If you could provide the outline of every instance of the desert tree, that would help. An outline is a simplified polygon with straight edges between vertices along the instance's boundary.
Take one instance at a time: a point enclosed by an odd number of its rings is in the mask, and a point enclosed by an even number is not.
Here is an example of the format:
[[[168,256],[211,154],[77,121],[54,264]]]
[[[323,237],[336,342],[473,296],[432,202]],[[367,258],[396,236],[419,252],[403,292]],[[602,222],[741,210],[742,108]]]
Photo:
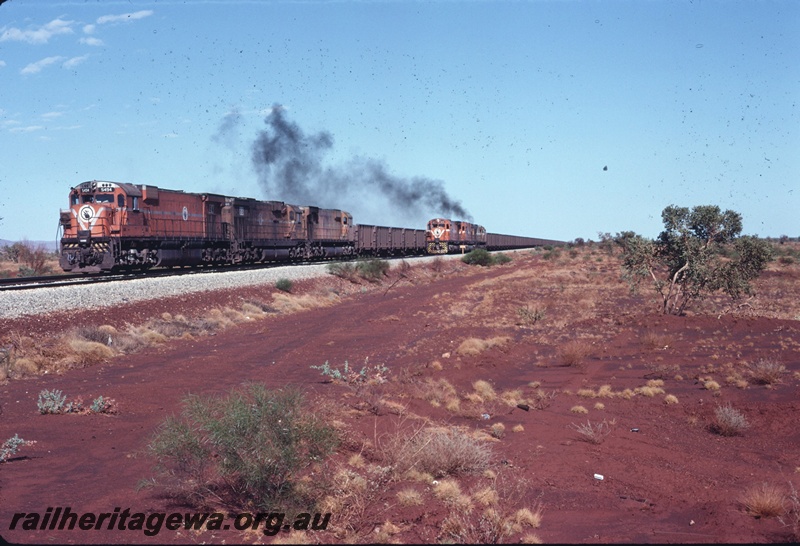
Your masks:
[[[691,301],[720,290],[735,299],[751,292],[750,281],[759,276],[772,256],[772,247],[766,242],[751,236],[740,236],[742,229],[742,216],[733,210],[722,211],[718,206],[709,205],[690,208],[670,205],[661,212],[664,229],[655,241],[637,235],[627,234],[623,248],[623,266],[626,278],[635,290],[644,279],[651,279],[661,299],[662,313],[667,314],[682,314]]]

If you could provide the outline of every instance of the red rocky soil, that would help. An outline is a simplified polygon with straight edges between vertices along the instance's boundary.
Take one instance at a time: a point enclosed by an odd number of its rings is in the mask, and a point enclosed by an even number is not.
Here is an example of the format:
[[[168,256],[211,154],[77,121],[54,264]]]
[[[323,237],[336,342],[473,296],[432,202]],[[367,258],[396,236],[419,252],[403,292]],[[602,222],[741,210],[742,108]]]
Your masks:
[[[425,417],[436,423],[485,430],[498,421],[506,426],[506,435],[492,443],[501,509],[542,506],[542,526],[504,536],[504,541],[593,542],[776,542],[792,540],[793,529],[776,519],[750,516],[740,501],[749,487],[767,482],[788,490],[790,481],[800,488],[800,321],[730,313],[698,314],[679,317],[658,315],[649,294],[631,297],[618,277],[617,263],[574,262],[561,265],[519,254],[511,264],[484,269],[451,262],[438,274],[426,266],[415,267],[406,277],[356,285],[332,277],[299,284],[295,294],[350,293],[334,305],[242,323],[211,336],[175,341],[87,368],[0,384],[0,441],[15,435],[37,441],[0,466],[0,537],[18,543],[247,543],[271,541],[271,537],[232,530],[200,533],[163,530],[153,538],[136,531],[42,531],[8,530],[14,514],[69,506],[73,512],[112,512],[116,506],[136,512],[187,511],[152,489],[137,489],[137,483],[153,475],[154,462],[146,453],[147,442],[166,415],[178,413],[186,393],[221,394],[252,380],[274,387],[300,385],[308,394],[310,408],[336,403],[349,432],[338,457],[342,466],[354,452],[373,453],[377,437]],[[374,541],[374,530],[388,521],[396,526],[389,540],[400,542],[447,541],[441,527],[451,508],[433,496],[428,482],[392,482],[369,498],[357,521],[333,521],[332,529],[302,537],[311,542]],[[0,331],[45,336],[77,324],[111,324],[119,327],[165,312],[190,314],[258,295],[267,299],[273,287],[176,298],[119,308],[5,322]],[[461,395],[472,391],[475,380],[490,381],[497,393],[518,388],[530,399],[537,387],[555,395],[544,408],[525,411],[500,402],[454,411],[432,405],[420,395],[427,379],[446,378]],[[117,415],[38,415],[37,396],[42,389],[60,389],[71,398],[112,397],[120,407]],[[366,360],[389,367],[388,382],[358,395],[347,386],[328,383],[312,365],[361,364]],[[779,384],[738,387],[727,379],[747,363],[766,357],[779,359],[788,369]],[[710,431],[716,406],[729,403],[742,412],[751,425],[741,436],[724,437]],[[678,404],[665,404],[664,394],[587,398],[577,391],[610,385],[614,392],[641,387],[650,379],[663,379],[665,392],[678,398]],[[581,366],[563,366],[558,353],[570,339],[584,339],[591,349]],[[600,445],[583,441],[573,427],[586,421],[610,423],[610,433]],[[486,339],[508,335],[509,341],[476,354],[458,354],[459,343],[469,338]],[[422,506],[401,506],[396,492],[412,485],[424,496]],[[521,323],[518,308],[546,308],[546,317],[532,324]],[[487,479],[479,475],[458,477],[464,492],[474,491]],[[785,297],[797,298],[797,278],[790,277]],[[717,380],[720,391],[706,390],[700,377]],[[570,411],[579,404],[589,411],[584,415]]]

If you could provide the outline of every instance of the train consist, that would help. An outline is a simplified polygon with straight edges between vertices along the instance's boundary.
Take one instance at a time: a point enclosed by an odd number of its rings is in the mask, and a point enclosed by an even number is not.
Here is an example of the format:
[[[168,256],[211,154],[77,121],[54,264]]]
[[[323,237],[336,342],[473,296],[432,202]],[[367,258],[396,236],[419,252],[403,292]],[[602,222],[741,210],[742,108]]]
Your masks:
[[[206,193],[199,194],[142,185],[94,180],[82,183],[71,189],[69,196],[70,208],[60,212],[61,242],[60,265],[64,271],[94,273],[117,270],[183,266],[243,264],[281,261],[304,261],[335,257],[394,256],[464,252],[477,248],[492,250],[532,247],[558,242],[553,241],[488,233],[479,225],[445,219],[430,220],[427,230],[354,224],[352,215],[342,210],[293,205],[278,201],[265,201]]]

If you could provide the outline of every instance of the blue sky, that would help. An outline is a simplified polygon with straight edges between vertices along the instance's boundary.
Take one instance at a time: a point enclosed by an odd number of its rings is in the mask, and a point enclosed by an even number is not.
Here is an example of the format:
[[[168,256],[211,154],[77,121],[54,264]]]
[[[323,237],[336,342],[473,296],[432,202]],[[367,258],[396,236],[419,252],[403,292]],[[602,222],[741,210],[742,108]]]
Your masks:
[[[294,202],[252,164],[253,146],[276,111],[309,142],[325,134],[330,143],[316,155],[316,179],[336,178],[336,191],[310,189],[314,205],[345,208],[361,223],[418,227],[441,212],[426,204],[407,207],[385,197],[362,170],[374,165],[400,187],[436,187],[490,231],[565,240],[630,229],[653,238],[662,228],[660,213],[669,204],[688,206],[714,204],[743,213],[745,234],[800,236],[800,2],[792,0],[414,1],[107,1],[7,0],[0,11],[0,239],[53,240],[70,186],[93,179],[156,185],[160,187]],[[360,182],[342,186],[352,176]]]

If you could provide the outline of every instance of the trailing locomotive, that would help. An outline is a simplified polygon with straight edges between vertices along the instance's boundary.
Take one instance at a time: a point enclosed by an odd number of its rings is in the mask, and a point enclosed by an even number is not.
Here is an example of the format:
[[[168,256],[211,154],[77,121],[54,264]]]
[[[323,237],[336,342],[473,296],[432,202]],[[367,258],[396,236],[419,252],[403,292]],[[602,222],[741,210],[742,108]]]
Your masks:
[[[428,222],[426,234],[426,249],[428,254],[464,253],[478,248],[482,248],[490,251],[530,248],[548,245],[559,245],[563,242],[553,240],[492,233],[487,233],[483,226],[467,222],[442,218],[435,218]]]
[[[468,252],[477,248],[486,248],[487,234],[483,226],[463,221],[440,218],[429,220],[427,227],[427,253],[432,254],[445,254],[459,252]]]
[[[279,201],[265,201],[206,193],[199,194],[142,185],[94,180],[82,183],[71,189],[69,196],[70,208],[60,212],[61,242],[60,266],[65,271],[90,273],[159,267],[240,264],[280,261],[301,261],[337,257],[412,255],[465,252],[475,248],[506,249],[547,244],[554,241],[490,234],[480,225],[444,219],[430,220],[427,230],[353,224],[353,216],[344,210],[292,205]]]

